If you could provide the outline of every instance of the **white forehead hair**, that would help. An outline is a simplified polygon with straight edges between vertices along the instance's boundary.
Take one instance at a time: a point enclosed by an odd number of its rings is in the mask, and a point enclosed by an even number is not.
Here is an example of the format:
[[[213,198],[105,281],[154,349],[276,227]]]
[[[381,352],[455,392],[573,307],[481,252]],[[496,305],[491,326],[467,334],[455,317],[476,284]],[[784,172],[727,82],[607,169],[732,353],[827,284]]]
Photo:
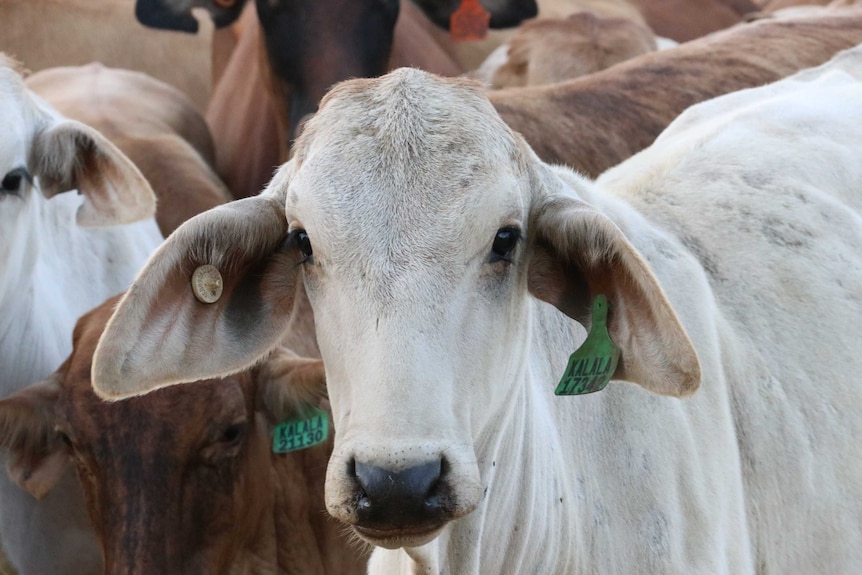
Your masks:
[[[464,153],[474,153],[477,146],[486,147],[481,137],[494,135],[497,142],[512,145],[512,133],[486,98],[481,84],[468,79],[444,78],[413,68],[401,68],[380,78],[348,80],[337,85],[322,99],[320,110],[308,124],[296,144],[294,156],[301,160],[320,146],[329,146],[338,142],[351,143],[354,139],[373,138],[379,144],[385,158],[397,161],[406,158],[428,157],[436,150],[461,146]]]
[[[417,69],[402,68],[380,78],[351,80],[338,84],[322,101],[320,110],[308,124],[296,144],[294,157],[300,166],[310,160],[323,161],[327,179],[344,174],[355,183],[382,183],[413,188],[433,186],[438,194],[445,193],[444,187],[465,188],[482,172],[509,168],[517,156],[514,135],[500,118],[485,96],[480,85],[470,80],[441,78]],[[424,194],[410,193],[404,199],[415,198]],[[447,186],[442,177],[455,186]]]

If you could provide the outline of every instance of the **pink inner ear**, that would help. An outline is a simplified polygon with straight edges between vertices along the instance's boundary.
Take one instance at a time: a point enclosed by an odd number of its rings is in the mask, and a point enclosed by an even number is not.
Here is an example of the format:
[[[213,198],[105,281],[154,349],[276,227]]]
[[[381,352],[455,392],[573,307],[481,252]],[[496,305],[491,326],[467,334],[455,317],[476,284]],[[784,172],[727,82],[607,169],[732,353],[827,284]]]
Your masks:
[[[589,289],[580,272],[571,265],[565,265],[559,257],[555,257],[547,246],[538,242],[533,247],[529,267],[528,288],[534,297],[553,305],[565,314],[585,326],[589,325],[589,314],[590,296]]]
[[[700,368],[696,353],[687,335],[650,268],[616,225],[595,209],[575,199],[558,195],[537,208],[532,223],[532,237],[528,286],[534,296],[555,306],[565,314],[588,328],[591,323],[590,307],[593,298],[602,293],[612,303],[607,325],[612,338],[622,354],[614,377],[636,383],[656,393],[674,396],[690,395],[699,386]]]
[[[84,226],[108,226],[135,222],[154,216],[156,204],[155,194],[146,179],[126,156],[100,133],[75,121],[65,120],[37,134],[31,156],[35,175],[39,176],[42,193],[48,198],[77,188],[87,199],[79,210],[77,218],[78,224]]]

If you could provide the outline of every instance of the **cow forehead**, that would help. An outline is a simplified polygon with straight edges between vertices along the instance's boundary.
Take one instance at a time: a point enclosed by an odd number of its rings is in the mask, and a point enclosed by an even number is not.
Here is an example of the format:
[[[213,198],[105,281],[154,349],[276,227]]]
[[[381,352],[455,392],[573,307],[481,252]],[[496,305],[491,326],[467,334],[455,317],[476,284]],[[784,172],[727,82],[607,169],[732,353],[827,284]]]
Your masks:
[[[500,225],[501,218],[518,218],[524,213],[524,163],[513,133],[502,122],[475,83],[441,78],[417,70],[403,69],[378,79],[348,81],[335,87],[296,144],[296,172],[287,193],[288,220],[296,216],[302,225],[310,225],[314,214],[320,214],[322,231],[329,230],[345,244],[355,244],[359,238],[397,237],[404,242],[460,237],[477,226],[482,233]]]

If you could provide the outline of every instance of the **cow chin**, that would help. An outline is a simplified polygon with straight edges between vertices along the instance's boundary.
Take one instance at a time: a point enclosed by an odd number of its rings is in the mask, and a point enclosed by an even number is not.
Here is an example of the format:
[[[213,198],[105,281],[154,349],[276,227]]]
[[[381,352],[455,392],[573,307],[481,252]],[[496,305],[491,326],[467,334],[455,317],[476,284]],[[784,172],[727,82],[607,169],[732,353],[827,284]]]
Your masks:
[[[444,524],[429,529],[424,527],[418,528],[383,530],[363,527],[358,525],[353,526],[354,532],[362,539],[372,545],[389,549],[396,549],[404,547],[410,548],[425,545],[437,537],[445,526],[445,522]]]

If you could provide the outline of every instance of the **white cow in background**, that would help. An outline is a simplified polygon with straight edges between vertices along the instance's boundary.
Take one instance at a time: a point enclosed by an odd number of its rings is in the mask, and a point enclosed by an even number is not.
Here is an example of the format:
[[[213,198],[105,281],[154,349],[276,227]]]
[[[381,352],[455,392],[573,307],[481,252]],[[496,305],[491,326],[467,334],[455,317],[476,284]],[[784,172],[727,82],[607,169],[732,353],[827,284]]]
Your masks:
[[[14,64],[0,55],[0,258],[0,398],[52,373],[72,351],[72,331],[79,316],[110,296],[125,289],[162,238],[154,219],[155,197],[148,183],[133,164],[99,133],[75,121],[65,120],[26,88]],[[6,473],[0,474],[0,541],[21,575],[85,575],[101,573],[101,557],[86,516],[76,478],[69,472],[42,502],[51,480],[50,473],[60,474],[65,466],[42,465],[44,472],[34,473],[35,461],[9,460],[9,473],[30,495],[13,485]]]
[[[776,84],[692,108],[652,147],[592,182],[567,169],[545,165],[501,121],[476,85],[403,69],[379,79],[348,81],[334,88],[263,196],[212,209],[185,224],[156,253],[116,311],[95,353],[94,386],[108,398],[239,370],[274,346],[289,322],[293,295],[302,283],[312,302],[337,433],[326,485],[328,510],[376,548],[369,570],[372,574],[675,574],[862,573],[862,386],[856,381],[862,368],[862,219],[858,208],[862,178],[862,83],[851,72],[862,69],[862,49]],[[602,294],[609,300],[608,331],[622,355],[606,390],[581,397],[555,397],[554,388],[593,319],[590,309]],[[225,291],[215,303],[198,302],[189,286],[194,270],[209,263],[221,271]]]

